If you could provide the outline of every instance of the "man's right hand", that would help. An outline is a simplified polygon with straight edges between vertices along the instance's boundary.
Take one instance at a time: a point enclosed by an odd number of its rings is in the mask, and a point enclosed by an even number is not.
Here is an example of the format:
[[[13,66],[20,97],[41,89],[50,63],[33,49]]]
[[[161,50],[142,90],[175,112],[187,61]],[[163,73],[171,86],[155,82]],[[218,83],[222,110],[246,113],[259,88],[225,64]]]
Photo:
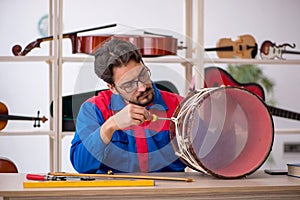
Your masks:
[[[123,108],[123,109],[113,116],[114,118],[114,120],[119,129],[123,129],[132,125],[137,125],[141,124],[146,120],[150,120],[150,116],[151,118],[149,111],[146,110],[145,107],[133,104],[128,104],[128,105]]]
[[[148,111],[143,107],[133,104],[129,104],[126,106],[120,111],[116,114],[109,118],[102,126],[100,130],[100,136],[103,142],[107,144],[109,143],[111,139],[114,132],[114,131],[126,128],[132,125],[138,125],[142,123],[146,120],[150,120],[151,117],[149,111]]]

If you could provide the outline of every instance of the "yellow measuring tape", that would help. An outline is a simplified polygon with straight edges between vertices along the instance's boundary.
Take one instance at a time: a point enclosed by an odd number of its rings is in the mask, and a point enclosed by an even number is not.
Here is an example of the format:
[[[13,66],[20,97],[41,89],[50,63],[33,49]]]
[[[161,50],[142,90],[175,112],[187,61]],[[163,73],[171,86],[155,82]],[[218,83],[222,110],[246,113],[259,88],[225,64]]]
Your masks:
[[[70,180],[64,181],[24,181],[23,183],[23,187],[26,188],[47,188],[68,187],[136,187],[141,186],[139,187],[148,186],[155,186],[155,181],[153,180],[126,180],[120,179],[122,180],[103,180],[83,181],[79,181],[81,180],[75,181],[68,181]]]

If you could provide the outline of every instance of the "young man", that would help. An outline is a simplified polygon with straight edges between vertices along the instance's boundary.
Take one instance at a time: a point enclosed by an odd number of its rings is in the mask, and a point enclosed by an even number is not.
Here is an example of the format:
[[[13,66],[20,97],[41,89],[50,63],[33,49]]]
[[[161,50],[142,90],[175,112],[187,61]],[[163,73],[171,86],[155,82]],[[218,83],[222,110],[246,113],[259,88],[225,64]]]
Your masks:
[[[114,172],[149,172],[172,171],[184,171],[185,166],[178,158],[175,154],[170,140],[169,129],[170,121],[161,120],[151,121],[152,114],[163,117],[171,118],[182,97],[172,93],[158,90],[150,78],[150,70],[144,65],[140,51],[131,43],[122,40],[112,39],[95,53],[95,72],[97,76],[106,82],[109,89],[98,93],[98,95],[89,99],[81,105],[76,124],[76,131],[72,143],[70,156],[74,169],[81,173],[106,173],[111,170]]]

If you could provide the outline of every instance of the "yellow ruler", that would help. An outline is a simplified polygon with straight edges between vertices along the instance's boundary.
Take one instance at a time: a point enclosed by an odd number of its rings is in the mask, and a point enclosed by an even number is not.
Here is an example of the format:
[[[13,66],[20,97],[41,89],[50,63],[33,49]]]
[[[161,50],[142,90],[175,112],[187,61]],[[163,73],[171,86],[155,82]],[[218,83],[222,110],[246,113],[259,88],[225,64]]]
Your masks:
[[[23,187],[26,188],[50,188],[71,187],[132,187],[155,186],[155,181],[153,180],[124,180],[120,179],[122,180],[101,180],[87,181],[83,181],[77,180],[79,181],[68,181],[70,180],[64,181],[24,181],[23,183]]]

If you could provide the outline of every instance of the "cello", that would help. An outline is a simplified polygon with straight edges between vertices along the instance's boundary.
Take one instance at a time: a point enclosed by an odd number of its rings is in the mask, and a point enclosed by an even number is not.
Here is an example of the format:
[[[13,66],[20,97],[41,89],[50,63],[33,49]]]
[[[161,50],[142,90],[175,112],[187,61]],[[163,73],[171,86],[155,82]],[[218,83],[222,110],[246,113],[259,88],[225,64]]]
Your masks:
[[[12,161],[9,159],[5,157],[0,156],[0,173],[18,173],[18,170],[16,166],[13,161]]]
[[[116,38],[123,40],[128,41],[134,44],[141,52],[142,56],[146,57],[150,57],[172,55],[176,55],[177,49],[183,49],[186,47],[177,47],[177,39],[171,36],[162,35],[148,32],[145,32],[145,35],[125,35],[127,34],[119,35],[108,34],[96,35],[78,36],[78,33],[86,32],[96,30],[114,27],[116,24],[107,25],[73,32],[67,33],[62,35],[63,38],[69,38],[71,41],[73,54],[78,53],[82,53],[90,55],[93,55],[97,49],[101,47],[105,42],[111,39]],[[22,47],[19,45],[13,45],[12,51],[15,56],[24,56],[28,54],[32,49],[40,47],[41,42],[50,41],[54,39],[53,35],[48,37],[39,38],[34,41],[30,43],[22,50]]]
[[[41,120],[44,124],[48,119],[44,116],[40,118],[39,115],[40,112],[38,110],[37,115],[37,117],[20,116],[14,115],[9,115],[8,113],[8,109],[6,105],[4,103],[0,102],[0,131],[4,129],[6,126],[8,122],[8,120],[29,120],[34,121],[34,123],[33,127],[40,127],[40,122]]]

